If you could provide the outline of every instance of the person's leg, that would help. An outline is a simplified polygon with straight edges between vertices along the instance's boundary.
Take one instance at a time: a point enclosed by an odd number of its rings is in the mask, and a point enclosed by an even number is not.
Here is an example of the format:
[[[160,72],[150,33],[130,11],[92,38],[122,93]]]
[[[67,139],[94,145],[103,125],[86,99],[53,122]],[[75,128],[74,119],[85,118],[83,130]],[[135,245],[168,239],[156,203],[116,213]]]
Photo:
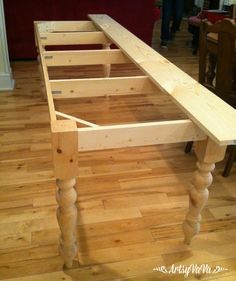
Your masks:
[[[173,20],[171,29],[171,33],[175,33],[175,32],[180,30],[180,26],[182,18],[184,7],[184,0],[174,0],[173,9]]]
[[[161,45],[167,45],[167,41],[169,40],[169,27],[171,15],[172,15],[173,3],[174,0],[163,0],[162,13],[162,17],[161,34]]]
[[[200,27],[194,26],[193,27],[193,32],[192,47],[193,51],[192,52],[194,55],[197,54],[198,49],[199,45],[199,37]]]

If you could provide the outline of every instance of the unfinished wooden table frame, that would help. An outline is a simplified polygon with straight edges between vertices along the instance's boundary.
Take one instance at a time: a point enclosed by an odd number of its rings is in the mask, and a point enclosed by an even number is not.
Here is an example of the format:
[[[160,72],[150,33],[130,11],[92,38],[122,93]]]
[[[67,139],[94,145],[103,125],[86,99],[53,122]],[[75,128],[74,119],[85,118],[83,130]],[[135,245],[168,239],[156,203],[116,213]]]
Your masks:
[[[223,159],[227,145],[236,143],[236,114],[235,110],[155,51],[107,15],[89,15],[91,21],[35,22],[36,45],[38,49],[43,92],[48,101],[51,123],[53,157],[55,178],[58,186],[57,199],[59,206],[57,212],[58,221],[61,231],[60,247],[66,267],[71,267],[74,259],[77,254],[77,242],[76,235],[77,213],[76,205],[77,195],[74,188],[78,171],[78,151],[84,151],[115,148],[192,141],[196,141],[197,170],[194,174],[189,194],[190,199],[189,210],[183,225],[185,239],[185,243],[190,243],[191,238],[200,231],[201,212],[208,199],[208,188],[212,182],[212,172],[216,162]],[[105,96],[154,92],[159,88],[171,98],[190,119],[184,120],[177,120],[161,122],[152,122],[137,124],[129,124],[106,126],[102,126],[56,111],[54,105],[54,99],[65,99],[96,96]],[[104,78],[59,80],[49,80],[48,67],[54,66],[90,65],[103,64],[104,72]],[[124,63],[134,62],[143,72],[143,76],[109,78],[111,64]],[[44,46],[55,45],[73,45],[76,44],[102,44],[104,48],[99,50],[67,51],[46,51]],[[88,126],[84,128],[77,128],[77,122]],[[119,49],[109,49],[113,42]],[[58,116],[65,118],[67,120],[57,120]]]

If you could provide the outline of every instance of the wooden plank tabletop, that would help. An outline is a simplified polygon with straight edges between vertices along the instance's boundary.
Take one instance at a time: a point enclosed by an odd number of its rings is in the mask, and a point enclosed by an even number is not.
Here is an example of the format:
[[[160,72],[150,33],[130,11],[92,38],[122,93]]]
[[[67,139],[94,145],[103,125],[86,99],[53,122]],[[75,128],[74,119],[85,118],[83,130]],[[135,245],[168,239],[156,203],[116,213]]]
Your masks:
[[[170,95],[175,103],[187,114],[192,121],[196,124],[210,137],[217,143],[221,145],[236,144],[236,110],[215,95],[158,53],[138,38],[110,17],[106,15],[91,15],[89,17],[99,29],[104,31],[104,32],[131,60],[139,66],[162,91]]]

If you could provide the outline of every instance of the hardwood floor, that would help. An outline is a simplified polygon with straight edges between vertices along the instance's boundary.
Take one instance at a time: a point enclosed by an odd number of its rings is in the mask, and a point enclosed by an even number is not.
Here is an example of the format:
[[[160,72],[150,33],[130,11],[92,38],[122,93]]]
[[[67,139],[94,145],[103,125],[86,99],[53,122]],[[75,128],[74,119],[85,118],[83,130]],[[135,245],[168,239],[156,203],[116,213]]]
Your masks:
[[[0,280],[55,281],[59,280],[88,281],[108,281],[201,280],[232,281],[236,279],[236,167],[234,166],[229,178],[223,178],[221,174],[225,163],[218,163],[214,172],[214,181],[210,189],[210,199],[203,213],[202,231],[189,246],[183,244],[182,223],[188,207],[187,189],[196,165],[193,153],[186,156],[183,143],[83,153],[79,153],[79,174],[77,187],[79,216],[78,221],[78,235],[79,253],[78,260],[70,270],[63,269],[62,260],[58,252],[58,243],[59,231],[56,219],[55,181],[53,177],[52,166],[48,108],[46,103],[40,98],[40,81],[36,60],[12,62],[13,74],[16,81],[16,87],[14,92],[0,92],[0,266]],[[56,106],[63,112],[76,115],[89,121],[104,124],[158,120],[182,119],[183,115],[165,94],[160,93],[156,95],[141,95],[106,98],[84,98],[74,103],[57,101]],[[198,61],[185,44],[189,37],[184,27],[166,51],[159,50],[157,41],[158,35],[154,37],[153,46],[170,60],[193,77],[197,79]],[[178,274],[168,275],[153,270],[153,267],[173,265],[207,264],[213,268],[218,265],[229,270],[216,274],[190,274],[188,278]],[[92,67],[85,68],[70,68],[55,73],[57,77],[73,77],[101,76],[101,69]],[[129,65],[112,69],[112,76],[127,75],[138,75],[139,71]]]

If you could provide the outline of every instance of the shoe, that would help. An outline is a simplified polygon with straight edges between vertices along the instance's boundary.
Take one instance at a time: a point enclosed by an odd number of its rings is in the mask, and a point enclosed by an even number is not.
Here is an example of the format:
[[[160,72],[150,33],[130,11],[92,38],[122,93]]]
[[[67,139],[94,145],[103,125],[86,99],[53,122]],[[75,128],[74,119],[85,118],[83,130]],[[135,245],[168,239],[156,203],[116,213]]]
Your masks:
[[[160,47],[163,49],[167,49],[168,48],[167,43],[166,41],[161,41]]]
[[[198,50],[197,48],[193,48],[192,53],[194,55],[196,55]]]

